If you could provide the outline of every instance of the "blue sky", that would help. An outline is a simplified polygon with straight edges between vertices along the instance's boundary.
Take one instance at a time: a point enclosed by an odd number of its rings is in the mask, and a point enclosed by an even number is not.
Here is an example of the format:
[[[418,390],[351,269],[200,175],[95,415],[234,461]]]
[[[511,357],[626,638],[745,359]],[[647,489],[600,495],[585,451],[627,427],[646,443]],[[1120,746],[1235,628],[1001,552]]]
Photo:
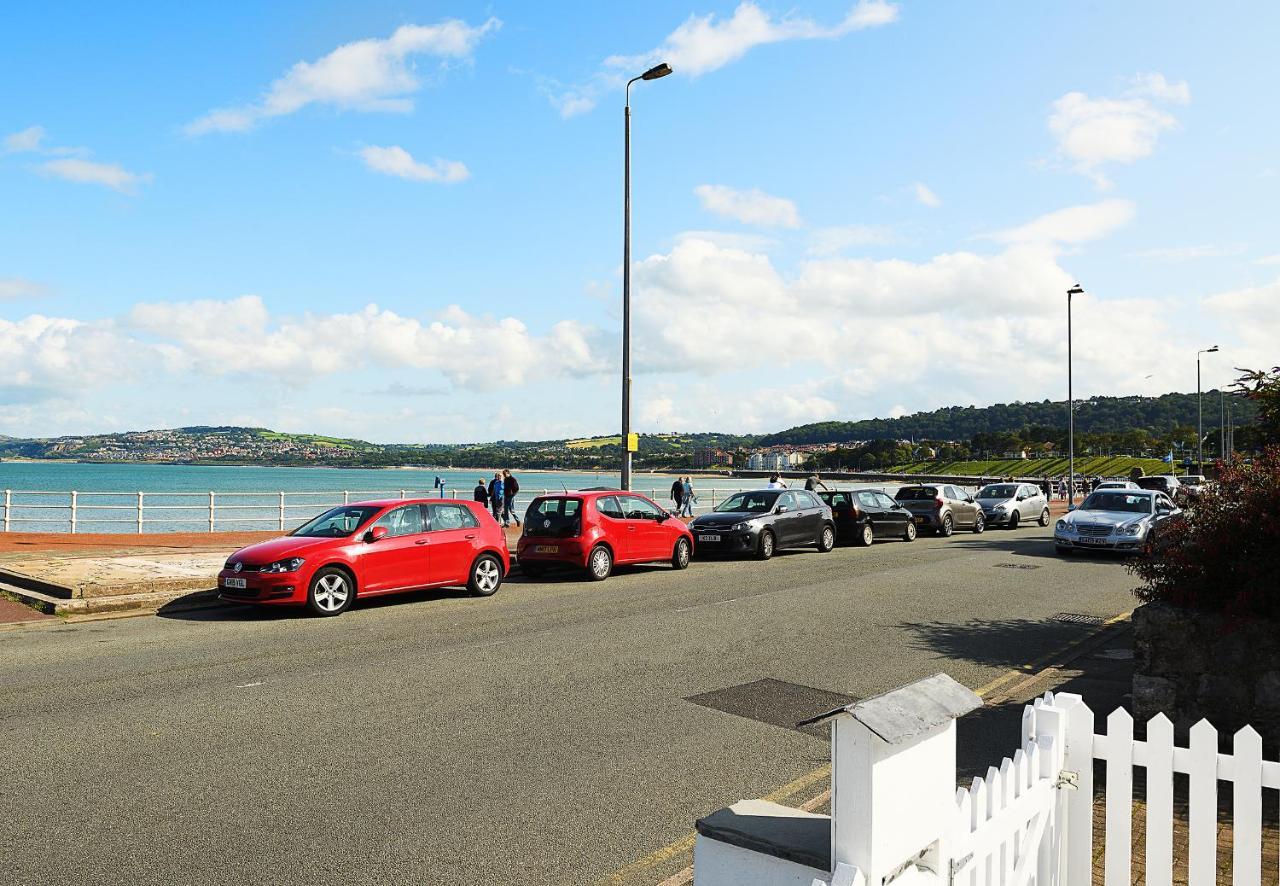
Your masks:
[[[803,422],[1065,396],[1065,287],[1078,278],[1089,294],[1076,301],[1076,390],[1099,395],[1194,390],[1196,349],[1220,344],[1204,364],[1206,388],[1231,379],[1234,367],[1280,363],[1280,121],[1273,112],[1280,11],[1273,3],[975,4],[861,2],[469,5],[402,2],[9,7],[0,29],[0,434],[30,436],[193,424],[253,424],[390,441],[464,441],[610,433],[618,422],[622,95],[618,82],[665,58],[677,74],[633,88],[636,423],[641,430],[769,431]]]

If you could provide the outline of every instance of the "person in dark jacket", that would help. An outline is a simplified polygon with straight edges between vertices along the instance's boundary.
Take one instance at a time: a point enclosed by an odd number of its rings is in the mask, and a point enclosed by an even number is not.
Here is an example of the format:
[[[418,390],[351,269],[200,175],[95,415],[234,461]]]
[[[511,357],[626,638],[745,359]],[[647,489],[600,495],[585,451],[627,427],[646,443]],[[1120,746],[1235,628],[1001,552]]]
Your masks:
[[[477,480],[477,484],[473,492],[473,500],[488,508],[489,496],[483,478]]]
[[[680,512],[684,499],[684,484],[682,478],[677,477],[672,484],[670,492],[670,497],[674,505],[673,511],[676,513]]]
[[[520,488],[517,480],[509,469],[503,469],[503,492],[504,496],[503,511],[503,525],[507,526],[511,520],[518,527],[522,525],[515,507],[515,498]]]
[[[501,472],[495,472],[493,480],[489,483],[488,490],[490,508],[495,521],[502,521],[502,508],[504,500],[504,484]]]

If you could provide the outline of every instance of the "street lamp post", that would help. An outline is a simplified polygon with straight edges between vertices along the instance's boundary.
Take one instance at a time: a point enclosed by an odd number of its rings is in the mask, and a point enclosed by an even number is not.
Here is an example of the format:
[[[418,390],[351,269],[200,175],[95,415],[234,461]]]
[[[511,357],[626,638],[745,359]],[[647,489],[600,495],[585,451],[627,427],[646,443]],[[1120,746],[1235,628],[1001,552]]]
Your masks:
[[[1072,366],[1072,296],[1083,294],[1083,290],[1077,283],[1067,290],[1068,304],[1068,390],[1069,403],[1068,416],[1069,421],[1068,436],[1069,466],[1068,492],[1070,506],[1074,506],[1075,486],[1074,455],[1074,408]]]
[[[631,482],[632,454],[630,448],[630,393],[631,385],[630,362],[630,232],[631,221],[630,200],[630,116],[629,91],[632,84],[639,80],[654,80],[670,74],[673,70],[664,61],[627,82],[625,89],[624,128],[624,251],[623,276],[622,416],[622,443],[621,489],[630,490]]]
[[[1216,344],[1210,348],[1197,351],[1196,359],[1197,365],[1197,397],[1198,413],[1197,436],[1197,473],[1202,475],[1204,471],[1203,462],[1203,424],[1201,382],[1201,369],[1200,354],[1214,353],[1220,350]]]

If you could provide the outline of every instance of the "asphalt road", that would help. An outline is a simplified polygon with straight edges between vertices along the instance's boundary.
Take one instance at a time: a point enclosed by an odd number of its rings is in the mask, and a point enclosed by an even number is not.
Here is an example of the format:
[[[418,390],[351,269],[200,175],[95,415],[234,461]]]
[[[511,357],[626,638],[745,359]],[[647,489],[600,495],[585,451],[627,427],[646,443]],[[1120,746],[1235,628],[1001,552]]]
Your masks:
[[[762,796],[828,761],[826,739],[789,726],[848,697],[864,697],[941,670],[975,688],[1086,633],[1088,624],[1054,619],[1061,612],[1106,618],[1131,609],[1133,580],[1116,560],[1057,559],[1047,529],[1030,528],[833,551],[786,553],[768,562],[696,562],[683,575],[664,567],[626,569],[600,585],[572,579],[511,580],[489,600],[432,593],[370,603],[332,620],[236,607],[181,616],[16,627],[0,631],[0,730],[6,757],[0,772],[0,805],[7,819],[0,882],[126,884],[593,883],[689,832],[696,817],[741,798]],[[670,871],[656,865],[634,879],[652,882]]]

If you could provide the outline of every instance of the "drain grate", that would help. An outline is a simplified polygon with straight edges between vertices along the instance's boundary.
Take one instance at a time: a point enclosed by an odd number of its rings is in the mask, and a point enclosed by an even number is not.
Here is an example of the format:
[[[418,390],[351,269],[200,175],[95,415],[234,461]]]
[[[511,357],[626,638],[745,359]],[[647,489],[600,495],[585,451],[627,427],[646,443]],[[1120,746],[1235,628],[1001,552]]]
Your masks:
[[[1080,624],[1099,625],[1103,624],[1105,620],[1101,617],[1077,613],[1058,613],[1052,619],[1056,621]]]
[[[1002,568],[1028,570],[1038,569],[1042,567],[1037,564],[1011,563],[1000,563],[994,565],[994,568]]]
[[[823,689],[768,678],[748,683],[690,696],[683,700],[705,707],[786,729],[797,729],[797,723],[855,701],[855,697]],[[827,736],[827,724],[799,726],[798,731],[822,737]]]

